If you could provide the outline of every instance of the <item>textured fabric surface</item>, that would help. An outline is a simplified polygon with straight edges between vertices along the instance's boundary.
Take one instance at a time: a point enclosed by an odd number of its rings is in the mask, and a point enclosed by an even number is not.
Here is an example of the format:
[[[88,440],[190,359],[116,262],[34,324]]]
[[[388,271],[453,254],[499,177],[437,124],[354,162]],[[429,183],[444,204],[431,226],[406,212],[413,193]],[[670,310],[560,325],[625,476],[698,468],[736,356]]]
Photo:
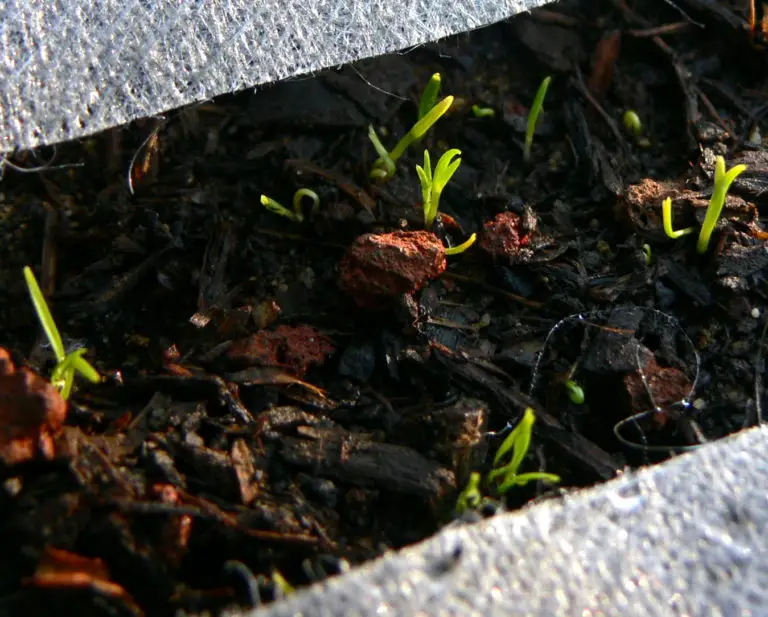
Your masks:
[[[542,503],[522,512],[499,516],[478,524],[446,528],[434,538],[295,595],[269,607],[248,613],[250,617],[299,615],[337,617],[427,616],[500,617],[519,615],[548,617],[614,615],[629,617],[681,615],[764,616],[768,614],[768,429],[754,429],[659,465],[560,500]]]
[[[60,0],[56,1],[0,0],[0,153],[79,137],[221,94],[397,50],[483,26],[545,3],[541,0],[233,0]]]

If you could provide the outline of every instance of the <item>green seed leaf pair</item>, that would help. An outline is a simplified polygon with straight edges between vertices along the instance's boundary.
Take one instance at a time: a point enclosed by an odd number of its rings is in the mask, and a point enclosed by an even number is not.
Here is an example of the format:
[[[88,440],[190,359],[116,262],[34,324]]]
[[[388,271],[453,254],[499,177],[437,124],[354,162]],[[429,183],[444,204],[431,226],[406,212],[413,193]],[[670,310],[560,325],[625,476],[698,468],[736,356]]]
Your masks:
[[[67,354],[62,339],[40,287],[31,269],[27,265],[23,271],[30,295],[39,320],[54,353],[57,363],[51,377],[51,383],[58,389],[65,400],[70,396],[76,373],[94,383],[98,383],[101,378],[98,372],[83,356],[88,350],[82,347]]]

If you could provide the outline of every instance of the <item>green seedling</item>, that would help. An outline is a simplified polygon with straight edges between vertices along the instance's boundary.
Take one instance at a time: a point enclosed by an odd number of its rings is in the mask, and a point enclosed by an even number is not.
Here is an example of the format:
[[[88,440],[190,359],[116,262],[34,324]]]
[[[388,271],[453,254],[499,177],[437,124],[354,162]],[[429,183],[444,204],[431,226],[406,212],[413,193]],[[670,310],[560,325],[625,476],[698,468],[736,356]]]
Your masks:
[[[560,482],[560,477],[554,474],[541,472],[517,473],[529,449],[535,417],[533,410],[529,407],[525,411],[521,420],[518,424],[502,443],[494,457],[493,468],[488,474],[487,482],[491,485],[500,478],[501,482],[496,487],[497,494],[504,494],[511,488],[515,486],[524,486],[533,481],[543,481],[549,483],[556,483]],[[502,465],[503,460],[511,450],[512,456],[508,463]]]
[[[57,363],[52,373],[51,382],[65,400],[69,398],[73,386],[75,375],[79,374],[93,383],[98,383],[101,379],[100,375],[92,365],[83,357],[87,350],[82,348],[66,353],[62,338],[53,318],[47,303],[36,279],[31,269],[25,265],[23,272],[32,302],[42,327],[54,353]]]
[[[436,218],[439,208],[439,201],[443,190],[461,164],[461,151],[457,149],[450,149],[441,156],[433,173],[429,152],[424,150],[424,167],[417,165],[416,169],[421,185],[422,191],[425,228],[431,228]]]
[[[473,115],[477,118],[490,118],[495,117],[495,110],[492,108],[479,106],[481,105],[474,104],[471,108]]]
[[[677,239],[683,236],[695,232],[695,227],[690,227],[678,230],[673,230],[672,217],[672,201],[671,197],[666,197],[662,203],[662,221],[665,234],[672,239]]]
[[[634,139],[638,146],[646,148],[650,146],[650,142],[643,134],[644,128],[639,116],[634,110],[626,110],[622,117],[623,123],[626,130]]]
[[[410,145],[422,138],[433,125],[446,113],[453,103],[455,97],[447,96],[434,106],[423,118],[419,119],[404,137],[398,143],[392,151],[388,152],[377,135],[374,128],[370,125],[368,135],[379,157],[374,163],[370,176],[373,180],[385,180],[391,178],[396,170],[396,163]]]
[[[534,135],[539,119],[548,88],[552,78],[548,76],[540,84],[529,112],[526,131],[524,147],[524,160],[527,164],[530,162],[533,139]]]
[[[310,214],[310,218],[314,218],[320,206],[320,200],[318,195],[310,189],[302,188],[296,191],[293,198],[293,212],[275,200],[267,196],[262,194],[260,200],[262,205],[272,212],[290,219],[297,223],[301,223],[305,220],[302,208],[302,199],[309,198],[313,204]]]
[[[735,166],[726,172],[725,161],[722,156],[717,156],[715,162],[714,185],[712,194],[699,235],[697,243],[697,251],[700,255],[706,253],[712,233],[720,216],[725,203],[728,191],[731,185],[736,178],[747,169],[747,166],[742,164]]]
[[[482,502],[483,497],[480,489],[481,479],[481,474],[478,472],[472,472],[466,487],[458,496],[455,508],[455,513],[458,517],[468,510],[478,508]]]
[[[579,405],[583,404],[585,401],[585,397],[583,389],[576,381],[572,379],[567,379],[564,384],[566,390],[569,398],[574,404]]]
[[[275,586],[279,590],[283,597],[291,594],[295,592],[295,589],[287,580],[278,570],[274,570],[272,574],[272,579]]]
[[[628,133],[637,138],[641,136],[643,131],[643,125],[637,113],[633,110],[626,110],[622,117],[624,126]]]
[[[466,241],[454,247],[450,247],[445,249],[445,254],[448,256],[457,255],[464,252],[474,244],[477,238],[477,234],[473,233]]]
[[[485,478],[484,485],[493,486],[494,482],[501,478],[501,482],[495,488],[497,495],[502,495],[515,486],[523,486],[533,481],[543,481],[547,483],[559,483],[561,478],[557,475],[541,472],[533,472],[518,474],[519,469],[527,453],[530,446],[535,415],[531,408],[527,408],[521,420],[500,446],[495,455],[492,469]],[[482,482],[480,473],[473,471],[464,490],[459,494],[454,511],[456,515],[460,515],[469,509],[475,509],[489,500],[483,496],[481,488]],[[511,460],[507,463],[503,464],[504,459],[511,450],[512,452]]]
[[[649,244],[644,243],[641,248],[646,265],[649,266],[652,264],[652,250]]]
[[[441,89],[441,77],[440,73],[433,74],[423,92],[419,102],[418,113],[418,120],[420,120],[426,116],[435,106]]]

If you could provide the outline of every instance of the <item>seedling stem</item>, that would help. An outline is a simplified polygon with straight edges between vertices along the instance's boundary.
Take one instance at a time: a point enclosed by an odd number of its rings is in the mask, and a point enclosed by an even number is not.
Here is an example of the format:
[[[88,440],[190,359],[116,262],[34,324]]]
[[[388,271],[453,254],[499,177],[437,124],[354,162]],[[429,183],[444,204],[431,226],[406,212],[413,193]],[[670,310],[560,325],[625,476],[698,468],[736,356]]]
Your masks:
[[[417,165],[416,170],[422,187],[423,208],[425,225],[427,229],[431,228],[436,218],[439,208],[439,202],[443,190],[461,164],[461,151],[457,149],[450,149],[441,156],[433,173],[429,152],[424,150],[424,167]]]
[[[544,100],[546,96],[549,85],[551,81],[551,76],[547,76],[541,83],[538,89],[530,109],[527,124],[524,148],[524,162],[530,163],[532,143],[534,135],[543,106]]]
[[[387,152],[372,126],[369,127],[369,138],[380,157],[375,161],[370,175],[371,179],[382,180],[391,178],[395,173],[397,161],[411,144],[422,138],[431,127],[446,113],[453,103],[455,97],[447,96],[434,106],[423,118],[419,119],[404,137],[398,143],[391,152]]]
[[[92,365],[83,357],[87,350],[82,348],[66,353],[62,338],[53,318],[47,303],[31,268],[25,266],[23,270],[24,275],[31,299],[41,325],[54,353],[57,363],[52,373],[51,382],[60,392],[61,396],[66,400],[70,396],[74,380],[75,374],[78,373],[91,382],[98,383],[101,379],[100,375]]]
[[[736,178],[747,169],[747,166],[742,164],[735,166],[726,172],[725,161],[722,156],[717,156],[715,162],[714,185],[713,191],[698,238],[697,245],[697,251],[700,255],[706,253],[711,236],[724,206],[728,191],[731,185]]]
[[[695,227],[690,227],[678,230],[673,230],[672,219],[672,201],[671,197],[666,197],[662,203],[662,220],[665,233],[670,239],[677,239],[683,236],[695,232]]]

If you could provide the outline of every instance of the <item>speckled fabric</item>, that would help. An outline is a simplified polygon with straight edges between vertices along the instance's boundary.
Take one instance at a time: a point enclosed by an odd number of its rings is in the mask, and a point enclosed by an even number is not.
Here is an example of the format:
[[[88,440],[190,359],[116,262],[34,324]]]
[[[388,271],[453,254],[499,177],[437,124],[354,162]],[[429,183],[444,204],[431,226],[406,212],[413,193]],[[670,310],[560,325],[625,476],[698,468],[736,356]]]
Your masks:
[[[679,615],[768,616],[768,429],[754,429],[598,487],[476,524],[447,528],[428,541],[376,561],[247,615],[251,617],[315,616],[319,617],[446,616],[468,617],[555,616],[586,617],[604,616],[641,617]]]
[[[499,21],[520,12],[544,4],[546,0],[289,0],[172,0],[156,2],[145,0],[72,0],[49,2],[22,0],[0,0],[0,153],[68,140],[226,93],[410,47]]]

